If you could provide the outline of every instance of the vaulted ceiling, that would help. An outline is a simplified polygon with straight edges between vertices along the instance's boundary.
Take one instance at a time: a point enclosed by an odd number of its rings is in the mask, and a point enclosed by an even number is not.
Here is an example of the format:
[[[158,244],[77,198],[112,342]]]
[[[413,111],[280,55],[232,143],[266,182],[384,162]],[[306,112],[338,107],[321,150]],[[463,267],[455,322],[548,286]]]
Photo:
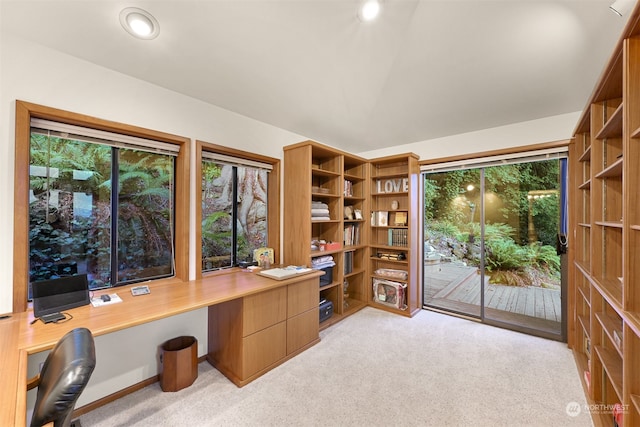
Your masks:
[[[384,0],[381,16],[373,23],[361,23],[357,17],[358,0],[218,0],[126,1],[105,0],[63,1],[1,0],[1,29],[91,62],[351,152],[361,152],[582,110],[627,21],[607,9],[612,0],[420,0]],[[136,6],[149,11],[160,23],[160,34],[155,40],[137,40],[124,31],[118,19],[121,8]]]

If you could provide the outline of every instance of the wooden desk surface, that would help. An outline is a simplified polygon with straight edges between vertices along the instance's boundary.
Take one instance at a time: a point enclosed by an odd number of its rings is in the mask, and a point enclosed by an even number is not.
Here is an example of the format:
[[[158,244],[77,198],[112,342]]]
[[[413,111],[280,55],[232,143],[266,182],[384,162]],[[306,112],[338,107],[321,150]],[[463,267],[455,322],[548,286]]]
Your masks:
[[[149,284],[151,294],[133,297],[128,286],[108,289],[96,292],[97,295],[116,292],[123,302],[97,307],[89,305],[68,310],[74,319],[56,324],[30,323],[34,318],[32,309],[21,313],[14,313],[10,319],[0,320],[0,357],[1,363],[0,374],[0,425],[26,425],[26,395],[27,355],[51,349],[66,332],[78,327],[85,327],[91,330],[95,337],[164,318],[283,286],[313,277],[319,277],[323,272],[316,272],[280,281],[237,270],[227,273],[208,277],[203,279],[186,282],[167,280]]]

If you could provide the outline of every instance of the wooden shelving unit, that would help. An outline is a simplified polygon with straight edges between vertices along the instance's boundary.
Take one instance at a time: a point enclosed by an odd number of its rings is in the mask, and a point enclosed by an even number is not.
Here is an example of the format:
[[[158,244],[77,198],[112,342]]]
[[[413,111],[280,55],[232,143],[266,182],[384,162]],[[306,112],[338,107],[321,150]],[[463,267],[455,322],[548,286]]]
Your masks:
[[[577,126],[570,154],[570,188],[572,204],[571,226],[574,243],[570,245],[569,302],[569,344],[573,350],[589,402],[595,410],[591,414],[596,426],[613,425],[613,406],[620,403],[623,414],[623,427],[640,426],[640,194],[640,16],[637,4],[628,24]]]
[[[284,147],[284,239],[283,256],[284,264],[312,266],[313,259],[331,255],[335,264],[332,270],[332,281],[319,287],[319,300],[326,299],[333,303],[333,316],[319,324],[321,329],[337,322],[367,305],[368,291],[366,287],[367,271],[366,259],[368,236],[368,225],[364,213],[368,211],[368,164],[366,159],[311,141],[307,141]],[[312,218],[312,202],[320,202],[328,207],[328,218]],[[312,248],[312,242],[324,241],[326,246],[315,244]],[[337,245],[337,249],[330,246]]]
[[[422,287],[419,279],[422,269],[419,261],[422,229],[419,217],[419,172],[418,157],[411,153],[374,159],[370,161],[371,186],[370,191],[371,199],[370,268],[371,304],[379,308],[409,316],[415,315],[422,307]],[[395,290],[384,281],[400,283],[404,286],[401,302],[394,294]],[[405,277],[393,277],[394,271],[405,272]],[[391,270],[391,276],[379,273]]]

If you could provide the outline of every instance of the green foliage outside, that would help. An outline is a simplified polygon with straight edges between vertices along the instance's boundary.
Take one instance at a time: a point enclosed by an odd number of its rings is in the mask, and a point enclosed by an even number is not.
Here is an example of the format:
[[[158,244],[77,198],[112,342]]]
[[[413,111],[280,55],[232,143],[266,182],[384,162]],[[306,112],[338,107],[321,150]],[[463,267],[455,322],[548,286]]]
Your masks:
[[[31,190],[29,243],[30,281],[36,281],[67,274],[88,272],[91,287],[96,288],[111,285],[111,202],[112,183],[111,179],[112,147],[32,133],[30,151],[32,171],[30,181]],[[171,224],[173,175],[173,161],[170,157],[119,148],[118,225],[118,282],[171,274],[172,242]],[[46,176],[46,165],[50,165],[50,176]],[[85,195],[85,202],[79,201],[78,197]]]
[[[485,259],[485,270],[490,277],[490,282],[511,285],[535,285],[542,286],[559,284],[560,270],[560,261],[555,248],[559,210],[558,195],[552,191],[558,188],[559,161],[545,161],[486,168],[484,174],[485,196],[485,227],[484,231]],[[480,240],[480,169],[469,169],[426,175],[424,190],[425,199],[425,240],[444,256],[474,266],[480,266],[481,253]],[[535,198],[530,195],[541,190],[552,190],[543,197]],[[530,242],[529,223],[532,219],[536,238]],[[475,188],[467,187],[471,183]]]

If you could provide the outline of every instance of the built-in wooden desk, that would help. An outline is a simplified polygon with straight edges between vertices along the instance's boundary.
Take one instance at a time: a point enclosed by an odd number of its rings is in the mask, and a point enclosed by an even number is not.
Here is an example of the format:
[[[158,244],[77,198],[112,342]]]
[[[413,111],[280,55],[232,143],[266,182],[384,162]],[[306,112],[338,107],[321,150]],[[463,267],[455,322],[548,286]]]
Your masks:
[[[51,349],[66,332],[78,327],[85,327],[91,330],[94,336],[106,334],[194,310],[245,298],[281,288],[286,289],[291,285],[311,281],[318,287],[318,279],[322,272],[315,272],[279,281],[239,270],[188,282],[169,280],[149,284],[151,294],[133,297],[128,287],[117,288],[99,292],[98,294],[116,292],[124,302],[94,308],[90,305],[68,310],[74,319],[56,324],[31,323],[34,318],[32,310],[13,314],[11,318],[0,320],[0,422],[0,426],[11,425],[26,425],[26,403],[27,357],[31,354]],[[305,348],[319,341],[317,329],[314,338],[306,344]],[[288,310],[296,307],[295,295]],[[250,304],[242,308],[250,308]]]

